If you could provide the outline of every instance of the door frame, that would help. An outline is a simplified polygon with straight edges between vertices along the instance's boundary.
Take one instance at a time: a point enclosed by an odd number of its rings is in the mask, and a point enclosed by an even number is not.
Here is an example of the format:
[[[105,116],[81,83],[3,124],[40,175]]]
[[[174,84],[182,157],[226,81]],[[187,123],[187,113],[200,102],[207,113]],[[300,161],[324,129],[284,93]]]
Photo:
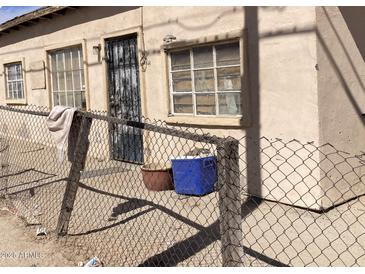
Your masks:
[[[142,50],[141,46],[143,42],[142,39],[142,31],[141,27],[134,27],[127,30],[115,32],[101,36],[100,41],[101,48],[100,53],[101,58],[102,68],[104,72],[103,83],[103,88],[105,92],[105,108],[107,111],[107,115],[111,117],[110,108],[110,103],[109,99],[110,97],[109,92],[108,69],[108,65],[106,61],[106,48],[107,40],[112,39],[116,39],[136,35],[137,39],[137,51],[138,71],[139,91],[140,95],[140,99],[141,105],[140,104],[141,112],[141,117],[146,117],[146,106],[145,81],[145,76],[144,72],[141,68],[139,61],[139,57]],[[109,156],[109,160],[114,160],[113,155],[113,145],[111,142],[110,134],[112,134],[110,126],[108,124],[108,136]],[[144,159],[145,157],[144,143],[145,143],[143,133],[142,136],[142,153]]]
[[[101,48],[100,52],[102,67],[104,73],[103,80],[103,88],[105,92],[105,108],[107,111],[109,117],[110,115],[109,89],[108,76],[108,66],[105,58],[106,56],[106,40],[115,38],[121,38],[124,36],[129,36],[135,34],[137,35],[137,58],[139,63],[139,57],[142,50],[141,46],[142,44],[142,31],[141,27],[133,27],[126,30],[115,32],[108,34],[106,34],[100,37],[100,42]],[[141,110],[141,115],[145,117],[147,113],[146,106],[145,74],[140,65],[139,64],[138,69],[138,74],[140,88]]]

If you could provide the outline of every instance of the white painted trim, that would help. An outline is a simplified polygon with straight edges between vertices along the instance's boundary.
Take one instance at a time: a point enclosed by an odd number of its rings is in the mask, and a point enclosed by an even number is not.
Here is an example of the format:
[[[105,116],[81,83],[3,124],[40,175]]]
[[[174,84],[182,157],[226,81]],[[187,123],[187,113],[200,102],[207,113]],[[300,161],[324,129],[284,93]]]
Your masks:
[[[89,86],[90,88],[89,82],[88,59],[87,48],[87,44],[86,39],[83,39],[82,42],[82,49],[81,49],[83,56],[83,75],[85,87],[84,88],[84,93],[86,104],[86,110],[90,109],[91,108],[90,95],[90,91]],[[80,82],[82,86],[82,79],[80,79]]]
[[[1,67],[2,74],[4,81],[3,80],[4,88],[4,93],[5,91],[4,97],[5,103],[11,105],[9,104],[26,105],[27,103],[27,96],[28,94],[27,89],[27,85],[26,81],[27,81],[26,73],[26,69],[25,58],[22,56],[17,58],[13,57],[11,58],[7,58],[2,61],[2,69]],[[5,73],[5,65],[10,64],[12,63],[21,63],[22,68],[23,84],[23,88],[24,98],[20,99],[7,99],[7,81]]]
[[[191,115],[195,117],[210,117],[214,118],[221,117],[241,117],[244,110],[242,103],[241,110],[241,114],[235,115],[225,115],[227,114],[220,115],[219,110],[219,94],[236,93],[241,93],[241,102],[244,91],[244,87],[241,81],[241,90],[218,90],[218,76],[217,70],[221,68],[240,67],[240,76],[242,79],[243,67],[244,65],[242,53],[242,47],[243,39],[233,39],[235,40],[224,41],[207,45],[206,44],[194,46],[194,45],[187,48],[170,51],[167,53],[169,61],[168,72],[168,81],[172,82],[172,73],[179,72],[191,72],[191,79],[192,91],[186,92],[177,92],[173,91],[173,87],[170,82],[169,91],[171,100],[170,109],[171,116],[182,116]],[[216,45],[229,44],[237,42],[238,42],[239,50],[239,64],[222,66],[217,66],[216,59]],[[213,70],[214,76],[214,91],[206,92],[195,92],[195,71],[199,71],[201,70]],[[193,49],[198,47],[202,47],[205,46],[210,46],[212,49],[213,67],[195,68],[194,63]],[[200,94],[214,94],[215,102],[215,114],[209,115],[197,114],[196,96]],[[193,114],[181,113],[175,113],[174,109],[173,98],[174,95],[180,95],[191,94],[193,103]],[[190,69],[176,70],[171,70],[171,53],[185,50],[189,50],[190,56]]]
[[[52,44],[45,47],[44,48],[45,51],[49,52],[57,50],[60,50],[84,44],[84,39],[79,39],[75,40],[66,42]]]
[[[85,41],[83,39],[81,45],[80,43],[59,48],[53,48],[52,50],[46,51],[48,57],[49,75],[51,82],[49,89],[50,94],[51,98],[51,108],[54,104],[54,92],[60,93],[61,92],[65,93],[65,100],[67,105],[67,92],[73,92],[73,103],[75,103],[75,91],[79,91],[83,92],[85,97],[86,103],[86,110],[89,106],[88,93],[88,88],[87,81],[88,77],[87,66],[87,62],[85,62],[85,54],[87,54],[86,49]],[[77,58],[79,63],[79,67],[83,69],[83,75],[85,83],[85,88],[82,87],[82,74],[79,68],[80,86],[81,89],[75,90],[74,85],[73,72],[72,75],[72,81],[73,89],[68,91],[67,86],[66,75],[65,52],[62,53],[63,63],[63,70],[57,73],[57,79],[60,72],[64,74],[64,85],[65,90],[60,92],[59,85],[59,78],[57,82],[58,83],[57,90],[53,90],[53,82],[52,73],[53,75],[51,60],[52,53],[56,51],[63,51],[72,48],[78,48],[78,54]],[[58,58],[56,58],[56,67],[58,67]],[[83,64],[81,64],[81,55],[82,53]],[[72,58],[71,60],[70,60],[72,65]],[[72,72],[74,71],[72,66]]]

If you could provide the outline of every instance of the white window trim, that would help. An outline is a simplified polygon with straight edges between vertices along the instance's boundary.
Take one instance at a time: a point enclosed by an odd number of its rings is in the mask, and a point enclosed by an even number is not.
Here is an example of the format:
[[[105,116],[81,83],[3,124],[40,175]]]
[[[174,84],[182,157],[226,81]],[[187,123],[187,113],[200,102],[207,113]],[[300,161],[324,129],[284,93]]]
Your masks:
[[[6,92],[7,99],[12,100],[20,100],[24,99],[24,87],[23,74],[23,70],[22,63],[20,62],[13,62],[15,63],[10,63],[5,65],[5,77],[7,89]],[[10,67],[14,67],[15,66],[18,71],[20,67],[20,69],[19,73],[15,72],[15,78],[17,79],[9,79],[10,71],[9,72]],[[9,86],[12,86],[12,92],[10,95],[10,91]],[[18,84],[20,84],[20,88],[18,90]]]
[[[85,109],[89,108],[88,107],[87,88],[86,78],[87,79],[85,68],[84,64],[81,64],[80,52],[82,53],[83,57],[83,61],[85,62],[84,44],[71,44],[66,46],[58,48],[53,48],[47,51],[47,55],[49,67],[50,82],[50,86],[51,106],[54,107],[54,93],[64,92],[66,100],[67,102],[67,97],[66,92],[72,92],[73,96],[73,104],[75,107],[75,92],[83,92],[86,104]],[[80,69],[73,69],[72,52],[71,53],[71,72],[79,71],[80,83],[81,85],[84,78],[84,83],[81,90],[75,90],[74,75],[75,74],[71,73],[72,85],[72,90],[67,90],[67,86],[66,75],[67,72],[64,67],[64,71],[57,72],[57,78],[58,74],[63,72],[64,76],[64,86],[65,90],[60,92],[59,87],[59,80],[57,86],[57,90],[54,89],[53,77],[52,56],[53,53],[59,51],[67,50],[71,48],[76,48],[79,47],[78,56],[77,56],[79,64]],[[65,54],[63,54],[63,62],[65,66]],[[56,65],[58,62],[58,58],[56,58]]]
[[[25,59],[24,57],[20,57],[20,58],[7,59],[2,63],[2,67],[3,73],[2,73],[4,81],[3,80],[4,92],[4,99],[6,104],[11,105],[26,105],[27,103],[27,89],[26,74],[25,63]],[[18,99],[8,99],[7,97],[8,89],[7,82],[6,69],[6,65],[9,65],[13,63],[20,63],[22,67],[23,87],[23,92],[24,98]]]
[[[89,89],[88,64],[87,66],[88,61],[87,46],[86,39],[76,39],[70,41],[58,43],[54,43],[44,47],[43,56],[44,60],[46,60],[45,64],[46,66],[46,87],[48,100],[48,104],[49,108],[53,108],[53,99],[51,83],[51,75],[50,71],[51,69],[51,65],[49,61],[49,53],[53,51],[62,49],[81,45],[82,49],[83,57],[84,65],[83,63],[84,75],[85,89],[86,105],[86,109],[90,109],[90,96]]]
[[[241,83],[241,90],[218,91],[218,86],[217,69],[222,68],[236,67],[240,66],[240,74],[242,78],[244,65],[244,56],[242,56],[242,39],[233,39],[231,40],[224,41],[209,43],[211,44],[204,44],[192,45],[185,48],[170,49],[167,54],[168,60],[168,65],[167,72],[168,72],[170,108],[169,112],[169,116],[179,116],[216,118],[226,118],[239,118],[243,117],[244,109],[244,105],[241,105],[241,113],[236,115],[223,114],[219,114],[219,108],[218,95],[228,93],[240,93],[242,102],[243,90],[243,83]],[[209,69],[213,69],[214,77],[214,82],[215,90],[211,92],[206,92],[206,94],[210,94],[214,94],[215,98],[215,114],[211,115],[203,114],[197,114],[196,109],[196,94],[205,94],[204,92],[195,92],[195,82],[194,71],[205,70]],[[217,68],[216,61],[216,46],[224,44],[234,43],[235,42],[239,42],[239,51],[240,55],[239,60],[239,65],[234,65],[218,66]],[[211,46],[213,50],[213,67],[194,68],[193,55],[193,48],[204,47],[206,46]],[[186,72],[191,71],[191,79],[192,91],[186,92],[174,92],[173,89],[172,77],[172,73],[179,72]],[[190,68],[188,69],[177,70],[171,71],[171,53],[180,51],[189,50],[190,54]],[[190,94],[192,95],[193,113],[175,113],[174,106],[173,95],[177,95]]]

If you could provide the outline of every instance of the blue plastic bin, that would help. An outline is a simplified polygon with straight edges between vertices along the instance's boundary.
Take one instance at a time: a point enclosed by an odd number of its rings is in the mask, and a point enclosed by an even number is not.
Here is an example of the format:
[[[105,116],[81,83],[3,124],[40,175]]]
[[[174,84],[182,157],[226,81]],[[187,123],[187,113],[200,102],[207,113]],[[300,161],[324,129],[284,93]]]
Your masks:
[[[171,159],[172,163],[173,179],[174,184],[176,193],[180,194],[201,196],[214,191],[214,184],[216,183],[217,179],[216,159],[215,156],[198,157],[194,156],[187,156]]]

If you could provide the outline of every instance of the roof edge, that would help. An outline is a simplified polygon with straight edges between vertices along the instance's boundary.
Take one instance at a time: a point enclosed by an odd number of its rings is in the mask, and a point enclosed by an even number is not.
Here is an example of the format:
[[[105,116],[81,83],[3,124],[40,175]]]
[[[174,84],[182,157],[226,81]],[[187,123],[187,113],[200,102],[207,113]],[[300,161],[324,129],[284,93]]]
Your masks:
[[[67,9],[74,9],[77,7],[63,6],[46,6],[24,14],[16,17],[7,21],[0,25],[0,33],[7,32],[8,32],[13,28],[17,28],[19,25],[24,24],[33,20],[36,20],[41,18],[47,16],[54,14],[59,14],[60,11]]]

